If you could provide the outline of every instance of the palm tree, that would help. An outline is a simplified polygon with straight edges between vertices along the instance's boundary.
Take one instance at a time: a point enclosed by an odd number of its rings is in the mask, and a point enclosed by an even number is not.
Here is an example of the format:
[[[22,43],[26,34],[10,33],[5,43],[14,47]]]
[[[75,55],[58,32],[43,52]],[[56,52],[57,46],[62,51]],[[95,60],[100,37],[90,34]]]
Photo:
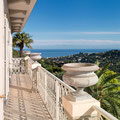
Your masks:
[[[21,58],[23,54],[23,50],[24,46],[29,47],[27,48],[32,48],[31,43],[33,43],[33,40],[32,40],[30,35],[24,32],[20,33],[16,33],[13,37],[13,47],[17,47],[20,49],[19,53],[20,51],[20,56]]]
[[[119,119],[120,119],[120,84],[117,79],[118,76],[120,76],[120,73],[116,73],[112,71],[111,71],[107,68],[111,65],[110,64],[106,64],[102,69],[96,72],[96,73],[98,76],[99,80],[97,84],[91,87],[89,87],[85,90],[95,98],[100,101],[101,105],[101,107],[112,114]]]

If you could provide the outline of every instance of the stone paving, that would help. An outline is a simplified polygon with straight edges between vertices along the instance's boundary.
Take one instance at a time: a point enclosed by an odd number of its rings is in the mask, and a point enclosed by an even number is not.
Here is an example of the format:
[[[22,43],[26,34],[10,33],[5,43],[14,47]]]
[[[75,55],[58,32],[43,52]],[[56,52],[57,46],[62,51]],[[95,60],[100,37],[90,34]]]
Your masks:
[[[4,120],[52,120],[50,115],[45,106],[39,94],[35,92],[33,92],[31,88],[32,88],[32,83],[28,75],[24,74],[14,74],[16,75],[12,75],[12,77],[10,85],[10,91],[8,99],[4,109],[5,109],[5,114],[4,112],[5,117]]]

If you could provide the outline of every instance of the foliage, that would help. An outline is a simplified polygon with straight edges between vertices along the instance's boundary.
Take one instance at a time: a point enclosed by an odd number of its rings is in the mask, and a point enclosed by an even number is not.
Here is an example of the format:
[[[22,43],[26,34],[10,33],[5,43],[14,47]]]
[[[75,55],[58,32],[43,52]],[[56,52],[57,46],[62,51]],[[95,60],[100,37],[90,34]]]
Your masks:
[[[42,66],[43,67],[56,76],[61,79],[62,79],[62,77],[64,73],[65,72],[61,69],[61,65],[60,65],[56,63],[51,60],[47,59],[42,59],[38,61]]]
[[[120,83],[118,81],[117,77],[119,77],[120,75],[120,73],[116,73],[112,71],[111,72],[108,68],[110,64],[106,64],[102,69],[96,72],[97,76],[98,74],[99,79],[98,83],[95,85],[91,87],[86,88],[86,91],[90,94],[95,98],[100,101],[101,105],[101,107],[105,109],[107,111],[111,113],[116,117],[120,119]]]
[[[120,76],[117,78],[120,83]]]
[[[18,58],[20,56],[18,51],[13,49],[13,58]]]
[[[120,119],[120,84],[118,80],[120,80],[120,73],[117,73],[111,70],[109,70],[109,69],[111,65],[110,63],[107,64],[103,66],[105,67],[99,68],[101,69],[96,72],[97,76],[98,74],[99,79],[98,83],[95,85],[91,87],[86,88],[85,90],[90,94],[96,99],[100,101],[101,105],[101,107],[112,114],[119,119]],[[64,72],[61,68],[61,67],[64,63],[65,62],[59,63],[57,60],[57,62],[51,59],[43,59],[39,60],[39,61],[44,68],[45,68],[53,74],[59,78],[62,79],[62,75],[63,77]],[[96,61],[96,64],[99,65],[99,61]]]
[[[20,50],[20,56],[21,58],[23,54],[23,50],[24,46],[29,47],[27,48],[32,48],[31,43],[33,43],[33,40],[32,40],[30,35],[24,32],[20,33],[16,33],[13,37],[13,47],[18,47]]]
[[[67,56],[58,57],[54,58],[49,58],[52,60],[59,63],[69,63],[73,62],[78,63],[80,62],[85,63],[96,63],[94,62],[98,60],[100,62],[96,64],[99,64],[100,67],[102,67],[107,63],[112,63],[109,67],[109,69],[116,72],[120,72],[120,50],[112,50],[110,51],[99,53],[81,53],[81,52],[78,54],[71,55]]]

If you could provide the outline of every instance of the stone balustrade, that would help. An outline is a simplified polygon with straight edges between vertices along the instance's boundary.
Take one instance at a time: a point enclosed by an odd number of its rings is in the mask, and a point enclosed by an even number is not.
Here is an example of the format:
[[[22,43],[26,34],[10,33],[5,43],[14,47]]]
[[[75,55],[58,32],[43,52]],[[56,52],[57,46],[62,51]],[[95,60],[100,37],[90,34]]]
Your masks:
[[[97,66],[90,64],[89,65],[89,66],[84,65],[79,65],[79,68],[76,63],[75,66],[70,64],[68,65],[67,63],[67,69],[65,64],[64,68],[63,66],[62,68],[67,71],[67,78],[65,74],[63,78],[66,82],[67,79],[68,83],[69,84],[67,84],[49,72],[44,68],[37,62],[35,62],[28,57],[25,58],[26,69],[27,75],[28,73],[30,77],[33,82],[33,90],[34,90],[39,93],[51,116],[53,120],[104,120],[102,119],[111,120],[117,120],[117,118],[116,118],[109,113],[104,110],[100,107],[100,102],[95,99],[87,93],[78,89],[79,90],[80,90],[79,92],[75,92],[75,89],[74,89],[68,85],[72,85],[76,87],[77,88],[83,88],[88,86],[93,85],[97,82],[98,79],[94,73],[98,68]],[[82,81],[82,85],[84,83],[84,85],[83,86],[79,86],[81,85],[80,81]],[[75,83],[77,81],[72,81],[77,79],[79,80]],[[81,66],[83,70],[80,69]],[[79,76],[81,79],[78,79]],[[84,79],[84,81],[83,81],[82,76]],[[94,78],[94,80],[92,79],[90,78]],[[71,82],[68,81],[69,79]],[[92,68],[89,67],[93,66],[92,67]],[[90,81],[93,80],[92,82]],[[75,73],[74,71],[75,69]],[[69,77],[68,75],[69,73]]]

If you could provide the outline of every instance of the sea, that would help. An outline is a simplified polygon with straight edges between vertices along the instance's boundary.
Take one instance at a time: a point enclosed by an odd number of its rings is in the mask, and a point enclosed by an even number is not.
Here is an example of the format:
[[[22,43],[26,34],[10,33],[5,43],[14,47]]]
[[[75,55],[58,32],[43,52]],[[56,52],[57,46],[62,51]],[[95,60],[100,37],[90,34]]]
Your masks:
[[[85,53],[96,53],[105,52],[113,49],[31,49],[31,51],[30,49],[31,53],[41,53],[42,58],[57,57],[67,56],[80,53],[80,52]]]

